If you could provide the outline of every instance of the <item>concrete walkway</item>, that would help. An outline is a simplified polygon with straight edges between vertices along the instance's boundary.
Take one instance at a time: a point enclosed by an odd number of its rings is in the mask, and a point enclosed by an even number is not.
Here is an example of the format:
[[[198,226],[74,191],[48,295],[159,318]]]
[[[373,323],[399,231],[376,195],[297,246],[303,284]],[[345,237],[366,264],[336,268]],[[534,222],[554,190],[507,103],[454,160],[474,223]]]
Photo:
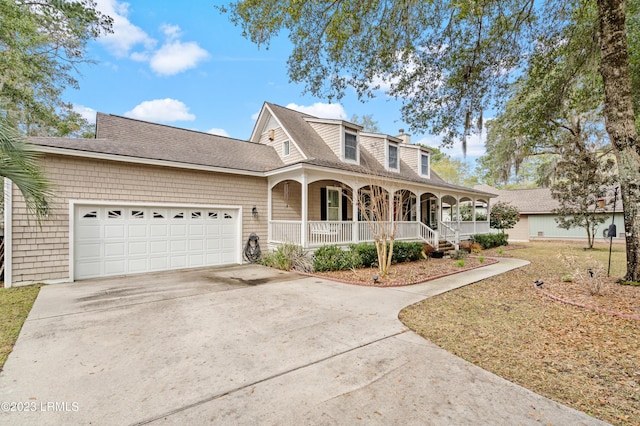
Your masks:
[[[252,266],[150,275],[43,287],[0,378],[1,400],[26,403],[31,412],[1,413],[0,424],[306,424],[491,425],[520,424],[595,425],[603,423],[504,380],[442,350],[406,329],[396,317],[403,307],[428,297],[525,265],[524,261],[505,259],[498,264],[410,287],[372,288],[347,285]]]

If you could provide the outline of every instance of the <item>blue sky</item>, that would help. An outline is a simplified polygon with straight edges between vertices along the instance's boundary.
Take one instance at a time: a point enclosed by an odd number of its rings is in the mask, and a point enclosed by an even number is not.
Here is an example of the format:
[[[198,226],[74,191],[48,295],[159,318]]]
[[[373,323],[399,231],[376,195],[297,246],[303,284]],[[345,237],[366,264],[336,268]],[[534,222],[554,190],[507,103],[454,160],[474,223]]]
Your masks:
[[[89,44],[89,56],[98,63],[80,67],[80,90],[68,90],[64,97],[90,121],[95,121],[95,111],[114,114],[247,140],[250,135],[257,115],[264,101],[300,110],[319,117],[348,119],[353,115],[372,114],[383,133],[396,135],[401,128],[409,129],[400,116],[400,102],[380,92],[375,99],[360,102],[354,92],[349,93],[337,103],[329,104],[327,100],[303,94],[304,85],[289,83],[286,63],[292,45],[284,35],[273,40],[268,50],[258,47],[242,37],[240,30],[214,8],[215,0],[192,0],[180,2],[168,0],[138,1],[97,0],[98,9],[114,18],[114,33]],[[468,144],[468,161],[483,153],[484,147],[478,136],[474,136]],[[438,136],[413,134],[412,141],[438,146]],[[447,151],[454,157],[461,158],[461,148],[457,146]]]

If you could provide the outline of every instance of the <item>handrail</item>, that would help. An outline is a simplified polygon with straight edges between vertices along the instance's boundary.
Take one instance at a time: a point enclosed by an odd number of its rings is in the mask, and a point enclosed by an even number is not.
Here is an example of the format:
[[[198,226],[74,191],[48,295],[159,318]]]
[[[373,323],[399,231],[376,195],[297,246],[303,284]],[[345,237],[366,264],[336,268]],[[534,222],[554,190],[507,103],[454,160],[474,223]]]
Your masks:
[[[419,233],[419,237],[421,238],[437,250],[439,243],[438,232],[429,227],[423,223],[420,222]]]
[[[453,245],[457,251],[459,248],[459,231],[453,228],[441,220],[439,223],[439,228],[438,228],[441,232],[441,237],[446,241]]]

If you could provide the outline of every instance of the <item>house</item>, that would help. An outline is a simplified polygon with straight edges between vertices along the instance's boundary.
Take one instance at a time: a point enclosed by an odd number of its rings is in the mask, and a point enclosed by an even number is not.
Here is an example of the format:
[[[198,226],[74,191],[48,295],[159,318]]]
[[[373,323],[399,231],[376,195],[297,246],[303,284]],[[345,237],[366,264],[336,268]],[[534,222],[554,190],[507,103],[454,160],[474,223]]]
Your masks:
[[[556,239],[561,240],[586,240],[587,236],[584,228],[563,229],[559,227],[555,219],[557,215],[552,211],[560,206],[558,201],[552,198],[550,188],[544,188],[504,190],[485,185],[477,185],[473,188],[482,191],[487,191],[497,195],[494,202],[507,202],[517,208],[520,214],[520,219],[514,228],[504,231],[509,234],[509,241],[523,241]],[[617,236],[614,241],[625,241],[624,224],[622,202],[619,196],[615,208],[615,223],[617,227]],[[600,226],[595,239],[604,239],[603,232],[607,232],[613,213],[613,207],[610,203],[597,212],[607,217],[607,221]]]
[[[5,230],[6,252],[5,286],[43,282],[67,282],[82,279],[176,269],[242,263],[245,241],[255,232],[263,249],[287,242],[311,249],[327,243],[343,245],[372,239],[371,232],[354,200],[370,191],[374,181],[393,197],[396,215],[388,218],[396,227],[397,239],[425,241],[437,247],[443,239],[455,243],[467,234],[488,232],[488,221],[443,221],[441,211],[455,209],[465,203],[489,205],[491,193],[446,183],[431,170],[429,149],[410,144],[409,134],[395,136],[367,133],[358,125],[341,120],[323,119],[265,102],[249,139],[245,141],[100,113],[96,116],[96,139],[32,138],[32,142],[43,155],[43,166],[54,187],[55,195],[49,217],[39,226],[28,215],[21,195],[13,183],[5,179]]]

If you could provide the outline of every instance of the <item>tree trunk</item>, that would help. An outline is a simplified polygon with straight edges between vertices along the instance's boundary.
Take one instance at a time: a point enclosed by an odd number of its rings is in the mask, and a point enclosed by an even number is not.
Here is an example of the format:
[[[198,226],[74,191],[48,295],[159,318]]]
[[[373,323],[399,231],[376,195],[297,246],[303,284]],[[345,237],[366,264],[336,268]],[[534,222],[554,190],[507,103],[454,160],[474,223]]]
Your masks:
[[[627,270],[625,279],[631,281],[640,281],[640,266],[638,256],[640,248],[640,219],[639,215],[640,193],[640,153],[632,101],[628,49],[625,18],[625,0],[598,0],[598,9],[600,29],[600,41],[601,59],[600,72],[603,78],[605,93],[604,113],[606,126],[618,163],[620,187],[624,209],[624,225],[626,237]]]

